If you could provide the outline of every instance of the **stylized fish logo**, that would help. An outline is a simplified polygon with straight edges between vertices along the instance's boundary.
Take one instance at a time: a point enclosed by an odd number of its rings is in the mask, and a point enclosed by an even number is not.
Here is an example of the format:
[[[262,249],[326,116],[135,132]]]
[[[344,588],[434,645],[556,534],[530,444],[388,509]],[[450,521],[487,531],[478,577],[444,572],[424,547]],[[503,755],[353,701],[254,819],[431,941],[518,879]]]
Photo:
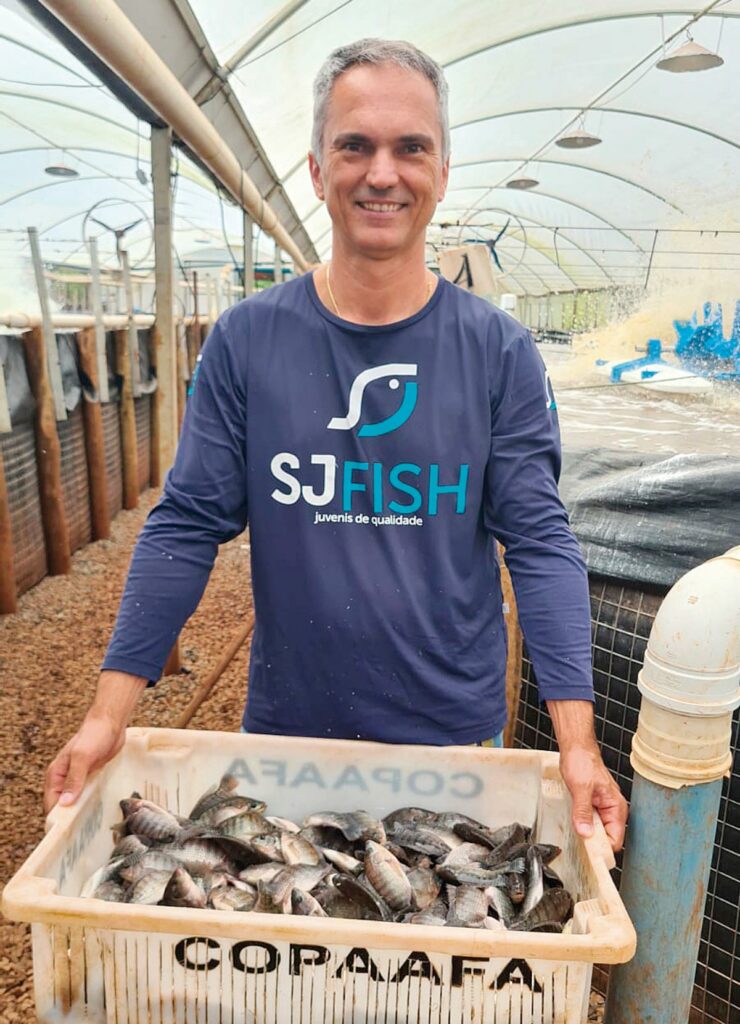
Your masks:
[[[346,417],[333,417],[326,428],[336,430],[351,430],[359,422],[364,392],[367,386],[374,381],[384,378],[389,378],[388,385],[391,390],[399,389],[400,382],[397,378],[401,376],[415,377],[417,373],[417,364],[396,363],[383,365],[362,371],[354,380],[350,389],[348,411]],[[406,381],[403,386],[403,397],[399,408],[390,416],[378,423],[362,425],[357,436],[366,437],[381,436],[397,429],[409,419],[415,408],[418,391],[417,381]]]
[[[555,399],[549,372],[545,371],[545,389],[546,409],[553,411],[557,409],[557,405]]]

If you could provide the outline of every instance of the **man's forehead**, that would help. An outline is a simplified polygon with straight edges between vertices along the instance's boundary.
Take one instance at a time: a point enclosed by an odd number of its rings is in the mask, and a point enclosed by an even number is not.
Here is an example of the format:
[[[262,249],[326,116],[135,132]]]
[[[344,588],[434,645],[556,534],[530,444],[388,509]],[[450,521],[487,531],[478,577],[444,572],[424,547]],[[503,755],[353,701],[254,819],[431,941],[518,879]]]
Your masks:
[[[348,69],[335,80],[330,95],[327,111],[327,119],[330,123],[329,129],[332,136],[340,132],[366,132],[368,127],[368,120],[380,106],[384,112],[383,128],[398,137],[439,130],[439,110],[436,90],[428,78],[420,72],[390,64],[375,65],[361,64]],[[373,123],[373,135],[379,126]]]

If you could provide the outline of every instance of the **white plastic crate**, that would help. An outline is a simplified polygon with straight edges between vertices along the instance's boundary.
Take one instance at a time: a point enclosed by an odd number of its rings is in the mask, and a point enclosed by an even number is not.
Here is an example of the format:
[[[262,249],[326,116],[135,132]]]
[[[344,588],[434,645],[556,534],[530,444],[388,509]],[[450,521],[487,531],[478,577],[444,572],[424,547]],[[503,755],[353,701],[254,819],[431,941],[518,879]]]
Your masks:
[[[600,822],[593,838],[583,842],[570,828],[570,803],[553,753],[469,747],[428,747],[187,731],[132,729],[120,754],[91,780],[77,806],[53,810],[45,838],[3,891],[3,911],[8,918],[32,922],[35,994],[39,1021],[65,1020],[113,1024],[358,1024],[580,1024],[586,1020],[592,963],[626,962],[635,950],[635,933],[608,872],[614,860]],[[112,846],[110,826],[121,819],[118,801],[134,789],[178,813],[186,815],[200,794],[227,770],[240,778],[240,792],[268,800],[268,812],[299,820],[313,811],[364,809],[379,817],[404,804],[464,812],[495,828],[515,820],[534,827],[535,838],[564,848],[554,865],[576,901],[573,934],[506,932],[116,904],[77,897],[84,880],[109,857]]]

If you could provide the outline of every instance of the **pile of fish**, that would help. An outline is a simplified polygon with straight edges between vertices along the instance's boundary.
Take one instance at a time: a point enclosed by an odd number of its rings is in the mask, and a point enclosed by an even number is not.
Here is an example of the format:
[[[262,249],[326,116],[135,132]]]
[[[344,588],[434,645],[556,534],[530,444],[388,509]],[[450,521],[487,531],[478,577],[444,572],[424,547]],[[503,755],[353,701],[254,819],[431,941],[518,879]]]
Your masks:
[[[120,802],[124,820],[113,828],[118,837],[109,862],[87,881],[81,895],[127,903],[342,918],[499,930],[562,932],[572,915],[573,899],[549,864],[561,853],[559,847],[531,841],[530,829],[516,823],[494,830],[463,814],[404,807],[378,821],[362,809],[351,813],[321,812],[308,816],[301,826],[284,818],[267,815],[265,802],[236,792],[238,781],[227,774],[201,797],[185,819],[136,794]]]

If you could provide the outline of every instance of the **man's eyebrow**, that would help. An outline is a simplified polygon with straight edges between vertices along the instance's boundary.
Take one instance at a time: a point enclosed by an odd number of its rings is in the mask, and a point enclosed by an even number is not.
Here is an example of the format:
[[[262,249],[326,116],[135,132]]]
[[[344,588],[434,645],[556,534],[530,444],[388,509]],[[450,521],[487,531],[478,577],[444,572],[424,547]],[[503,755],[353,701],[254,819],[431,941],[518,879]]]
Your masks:
[[[338,134],[332,141],[333,146],[338,146],[349,142],[360,143],[366,143],[372,141],[369,137],[361,133],[355,132],[346,132]],[[434,141],[432,137],[423,133],[403,134],[398,140],[404,144],[419,144],[430,148],[434,148]]]

